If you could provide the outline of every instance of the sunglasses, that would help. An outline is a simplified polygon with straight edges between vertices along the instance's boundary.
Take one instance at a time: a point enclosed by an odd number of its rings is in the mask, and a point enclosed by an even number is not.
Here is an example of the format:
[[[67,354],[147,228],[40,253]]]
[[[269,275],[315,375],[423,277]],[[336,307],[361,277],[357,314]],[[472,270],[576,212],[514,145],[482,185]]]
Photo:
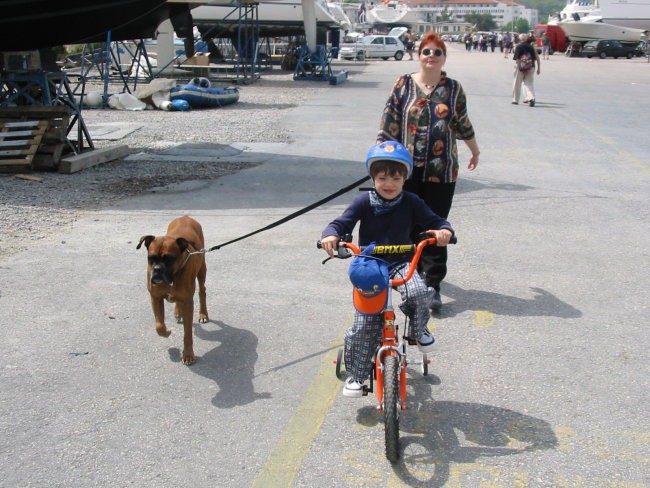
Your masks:
[[[422,50],[421,54],[425,56],[435,55],[436,56],[442,56],[444,53],[443,49],[437,48],[433,50],[428,48],[426,48]]]

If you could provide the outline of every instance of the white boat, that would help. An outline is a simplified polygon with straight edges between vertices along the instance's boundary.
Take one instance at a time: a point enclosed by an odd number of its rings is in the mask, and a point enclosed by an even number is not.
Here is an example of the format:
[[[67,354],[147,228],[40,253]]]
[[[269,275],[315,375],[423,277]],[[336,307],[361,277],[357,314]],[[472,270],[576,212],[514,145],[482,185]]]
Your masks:
[[[299,35],[304,35],[305,31],[303,9],[301,0],[290,0],[274,1],[262,0],[257,7],[257,19],[256,26],[259,30],[260,37],[279,37]],[[238,28],[242,23],[237,6],[211,5],[203,5],[191,10],[195,25],[204,36],[207,32],[209,37],[229,37],[236,33]],[[325,0],[314,0],[317,28],[321,30],[336,29],[340,28],[341,22],[330,10]]]
[[[563,21],[559,24],[572,41],[607,40],[618,40],[624,42],[638,42],[645,38],[650,30],[650,0],[599,0],[600,8],[594,10],[588,15],[578,20],[569,20]]]
[[[379,3],[367,8],[365,15],[365,21],[370,24],[414,24],[420,22],[420,13],[414,9],[411,8],[408,4],[393,0],[383,3]]]
[[[559,13],[551,14],[548,20],[548,25],[557,25],[561,22],[581,19],[599,8],[598,0],[569,0],[564,8]]]
[[[650,30],[650,0],[601,0],[600,5],[600,9],[603,22],[610,24],[638,29],[645,31]]]
[[[644,34],[644,30],[615,25],[604,22],[600,12],[595,12],[578,21],[573,20],[561,22],[560,26],[571,41],[580,42],[595,40],[618,40],[622,42],[640,42]]]
[[[347,32],[352,30],[352,22],[339,3],[328,2],[327,5],[331,14],[339,23],[339,29]]]

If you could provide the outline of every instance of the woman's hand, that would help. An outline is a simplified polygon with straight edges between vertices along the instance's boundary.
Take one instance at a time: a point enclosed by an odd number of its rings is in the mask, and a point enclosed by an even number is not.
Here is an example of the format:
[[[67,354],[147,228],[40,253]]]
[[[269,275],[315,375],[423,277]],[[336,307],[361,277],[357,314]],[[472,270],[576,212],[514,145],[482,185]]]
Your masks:
[[[475,137],[471,139],[465,140],[465,142],[472,155],[469,162],[468,167],[469,170],[472,171],[478,166],[479,160],[480,151]]]
[[[446,229],[442,229],[440,230],[430,230],[426,231],[427,234],[435,236],[436,240],[436,247],[444,247],[448,245],[453,235],[452,232]]]
[[[469,162],[468,167],[469,170],[472,171],[476,168],[479,162],[479,155],[478,153],[472,155]]]

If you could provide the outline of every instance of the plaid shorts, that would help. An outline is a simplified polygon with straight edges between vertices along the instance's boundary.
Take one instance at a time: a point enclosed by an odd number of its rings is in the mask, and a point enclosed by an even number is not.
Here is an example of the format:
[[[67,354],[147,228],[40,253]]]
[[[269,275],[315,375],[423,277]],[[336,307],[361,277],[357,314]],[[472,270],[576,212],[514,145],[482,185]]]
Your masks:
[[[368,378],[373,367],[372,358],[381,341],[383,325],[383,314],[365,314],[355,311],[353,326],[346,331],[344,343],[345,365],[348,375],[361,384]],[[415,272],[410,280],[395,289],[400,293],[402,301],[399,306],[402,311],[409,319],[409,330],[407,335],[412,338],[418,339],[426,329],[429,317],[429,308],[432,298],[432,294],[419,274]],[[394,268],[391,272],[391,278],[399,278],[405,275],[408,270],[408,262]]]

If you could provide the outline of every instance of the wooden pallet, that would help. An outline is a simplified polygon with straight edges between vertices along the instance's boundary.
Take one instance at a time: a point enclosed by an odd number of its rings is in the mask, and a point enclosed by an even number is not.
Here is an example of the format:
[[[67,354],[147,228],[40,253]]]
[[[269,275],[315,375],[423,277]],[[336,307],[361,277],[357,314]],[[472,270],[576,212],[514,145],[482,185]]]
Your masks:
[[[27,170],[31,170],[33,158],[36,154],[42,138],[48,127],[48,122],[45,120],[5,122],[0,123],[0,172],[17,172]]]
[[[56,170],[63,155],[73,150],[67,141],[67,133],[69,121],[71,116],[70,109],[65,106],[22,106],[16,107],[0,108],[0,123],[39,120],[48,121],[48,127],[42,139],[37,152],[32,161],[32,170]]]

